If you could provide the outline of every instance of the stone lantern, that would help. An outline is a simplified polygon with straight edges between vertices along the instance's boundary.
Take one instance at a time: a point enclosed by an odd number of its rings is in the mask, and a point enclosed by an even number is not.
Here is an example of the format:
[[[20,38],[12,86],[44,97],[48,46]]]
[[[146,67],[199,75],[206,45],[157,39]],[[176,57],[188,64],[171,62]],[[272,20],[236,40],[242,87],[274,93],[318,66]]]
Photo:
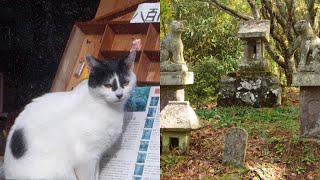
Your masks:
[[[218,97],[218,106],[242,106],[246,105],[256,107],[273,107],[281,104],[281,90],[280,81],[271,72],[269,60],[264,57],[264,42],[269,41],[270,22],[267,20],[252,20],[248,21],[240,21],[239,28],[238,37],[242,40],[244,49],[243,56],[238,65],[238,71],[231,73],[229,73],[225,76],[221,78],[221,85]]]
[[[269,33],[270,25],[268,20],[263,20],[265,21],[240,21],[240,25],[239,23],[240,28],[238,34],[238,36],[243,42],[244,51],[243,56],[239,64],[239,71],[242,72],[255,72],[260,71],[264,72],[266,71],[270,71],[270,67],[269,62],[268,60],[264,59],[264,42],[269,40]]]
[[[202,125],[197,116],[189,104],[189,102],[183,101],[169,101],[167,105],[161,112],[161,122],[162,144],[162,152],[166,153],[173,149],[177,147],[183,152],[188,152],[189,148],[191,130],[199,129]]]
[[[188,71],[186,64],[160,64],[161,76],[160,82],[161,88],[161,108],[160,127],[162,138],[162,152],[166,153],[175,148],[180,148],[178,149],[185,153],[189,151],[190,136],[191,130],[197,129],[201,127],[201,122],[198,118],[196,114],[190,105],[189,102],[184,100],[184,86],[193,83],[193,73]]]
[[[193,72],[188,71],[188,67],[184,61],[183,54],[183,45],[181,39],[181,35],[183,28],[181,22],[174,21],[171,25],[170,32],[161,43],[160,54],[161,52],[160,75],[161,97],[160,106],[161,111],[160,124],[160,128],[162,140],[162,152],[164,153],[168,152],[174,148],[178,148],[184,153],[188,152],[190,139],[191,130],[197,129],[201,127],[202,122],[198,119],[196,114],[188,102],[184,100],[184,86],[192,84],[194,80],[193,76]],[[172,46],[173,43],[176,46]]]

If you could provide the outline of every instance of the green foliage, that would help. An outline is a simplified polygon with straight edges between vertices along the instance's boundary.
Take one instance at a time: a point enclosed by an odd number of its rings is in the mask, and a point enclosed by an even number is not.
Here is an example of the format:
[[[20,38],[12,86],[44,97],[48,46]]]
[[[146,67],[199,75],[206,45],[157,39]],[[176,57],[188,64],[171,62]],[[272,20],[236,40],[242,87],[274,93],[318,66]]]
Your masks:
[[[202,103],[212,100],[218,92],[220,78],[228,72],[234,71],[238,62],[241,57],[241,43],[237,37],[238,20],[224,13],[210,4],[206,2],[183,0],[173,0],[171,4],[174,12],[174,16],[176,20],[183,21],[185,29],[182,35],[182,40],[184,44],[184,57],[188,65],[195,75],[195,83],[192,85],[187,87],[186,94],[186,98],[193,103]]]
[[[171,3],[170,0],[161,0],[160,3],[160,17],[161,15],[160,22],[160,27],[161,31],[160,32],[160,39],[164,39],[163,38],[168,31],[168,26],[173,19],[173,12],[171,7]]]
[[[172,166],[174,165],[179,161],[185,160],[186,158],[185,156],[181,156],[172,154],[173,155],[168,154],[170,155],[161,155],[161,160],[160,165],[161,167],[166,166]]]
[[[301,174],[305,172],[305,168],[298,166],[297,166],[295,170],[297,173],[297,174]]]
[[[264,108],[242,107],[220,107],[218,108],[208,110],[198,109],[197,108],[196,112],[199,117],[203,119],[218,120],[220,126],[226,126],[235,124],[242,121],[259,122],[267,122],[265,123],[280,122],[284,126],[289,128],[298,129],[299,124],[295,123],[295,119],[299,116],[299,109],[294,107],[288,107],[268,108]]]
[[[203,59],[195,63],[193,67],[195,81],[194,85],[186,87],[186,94],[189,99],[197,106],[203,102],[213,101],[216,97],[216,95],[219,89],[220,77],[226,74],[226,70],[233,71],[237,65],[237,61],[233,60],[233,58],[226,54],[224,59],[230,63],[221,63],[221,61],[212,55],[208,55],[207,57],[203,57]]]
[[[275,148],[276,151],[274,151],[278,154],[282,154],[284,152],[284,148],[283,144],[276,144],[274,148]]]

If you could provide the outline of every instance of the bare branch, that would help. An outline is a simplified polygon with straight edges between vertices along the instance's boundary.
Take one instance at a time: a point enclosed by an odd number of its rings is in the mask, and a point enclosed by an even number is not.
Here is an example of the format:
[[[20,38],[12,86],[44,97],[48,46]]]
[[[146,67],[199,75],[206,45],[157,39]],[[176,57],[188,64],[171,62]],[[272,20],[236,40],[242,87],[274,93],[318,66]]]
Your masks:
[[[315,22],[313,28],[314,26],[314,30],[318,37],[319,35],[320,37],[320,10],[318,7],[316,10],[316,15],[314,21]]]
[[[287,15],[288,13],[286,20],[287,18],[287,22],[286,24],[283,28],[284,32],[285,33],[287,38],[289,42],[293,42],[294,38],[294,34],[292,33],[293,31],[294,21],[294,17],[295,13],[294,12],[296,7],[295,6],[295,2],[292,0],[286,0],[285,3],[286,1],[287,12],[288,10]],[[282,8],[281,7],[280,8],[277,4],[278,9]]]
[[[307,8],[308,16],[308,20],[313,28],[314,25],[314,21],[315,22],[314,20],[316,15],[316,13],[314,9],[315,0],[308,0],[306,1],[305,1]]]
[[[260,15],[256,7],[256,4],[254,0],[247,0],[248,4],[250,5],[251,11],[253,15],[254,19],[259,20],[260,19]]]
[[[246,20],[254,19],[253,17],[239,13],[240,12],[237,12],[234,10],[224,5],[216,0],[205,0],[211,4],[213,4],[220,8],[232,16],[234,16],[241,19]]]
[[[282,1],[277,1],[279,0],[275,1],[276,5],[279,9],[279,11],[282,17],[284,18],[288,17],[287,16],[284,6],[285,7],[281,2]]]
[[[286,20],[281,16],[279,12],[277,12],[273,6],[273,2],[269,0],[262,0],[262,4],[263,3],[265,8],[267,9],[270,14],[273,14],[278,23],[282,26],[280,27],[285,27],[286,25]]]
[[[271,57],[280,67],[285,68],[286,66],[284,59],[280,54],[273,51],[269,43],[267,42],[263,43],[265,44],[265,48]]]

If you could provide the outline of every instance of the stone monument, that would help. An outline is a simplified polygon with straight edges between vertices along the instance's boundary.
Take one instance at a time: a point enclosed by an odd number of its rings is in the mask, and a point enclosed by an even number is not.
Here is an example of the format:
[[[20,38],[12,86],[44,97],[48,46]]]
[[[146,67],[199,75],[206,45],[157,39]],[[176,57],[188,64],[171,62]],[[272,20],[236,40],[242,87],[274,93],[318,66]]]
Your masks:
[[[306,21],[303,20],[296,23],[294,27],[301,34],[294,42],[290,49],[293,51],[299,47],[301,56],[298,67],[298,71],[293,74],[293,86],[300,86],[300,128],[301,136],[307,138],[320,138],[320,68],[319,53],[320,41],[318,37],[314,34],[310,24]]]
[[[264,42],[269,41],[270,22],[267,20],[251,20],[247,21],[240,21],[238,36],[243,42],[244,50],[243,56],[238,65],[238,71],[236,72],[230,73],[221,78],[221,85],[218,97],[218,106],[240,106],[247,105],[255,107],[273,107],[281,104],[281,90],[280,81],[271,72],[269,60],[264,57]]]
[[[189,72],[186,64],[183,57],[183,44],[181,39],[181,35],[183,31],[183,24],[178,21],[173,21],[170,27],[170,31],[161,43],[160,52],[160,74],[161,96],[161,100],[160,105],[161,111],[168,103],[168,101],[184,101],[184,86],[186,85],[193,84],[194,77],[193,72]]]
[[[229,129],[228,129],[226,134],[225,141],[224,150],[223,161],[232,165],[243,167],[245,166],[245,160],[248,137],[248,133],[243,129],[239,128],[231,128]]]
[[[183,45],[181,39],[181,35],[183,28],[183,24],[175,20],[171,25],[170,31],[161,43],[160,52],[161,59],[160,60],[160,84],[161,88],[160,103],[161,114],[160,121],[160,127],[162,138],[162,152],[168,152],[174,148],[178,148],[184,152],[188,152],[190,139],[190,134],[191,130],[201,128],[201,123],[188,102],[184,100],[184,86],[186,85],[193,84],[193,72],[189,72],[186,64],[183,58]]]

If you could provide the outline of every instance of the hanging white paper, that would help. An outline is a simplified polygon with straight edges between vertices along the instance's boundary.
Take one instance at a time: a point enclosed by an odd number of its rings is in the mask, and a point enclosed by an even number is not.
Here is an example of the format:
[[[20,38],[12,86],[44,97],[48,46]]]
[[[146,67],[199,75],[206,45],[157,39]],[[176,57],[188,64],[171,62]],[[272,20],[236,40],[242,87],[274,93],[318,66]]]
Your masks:
[[[160,3],[143,3],[139,5],[130,22],[131,23],[149,23],[160,22]]]

